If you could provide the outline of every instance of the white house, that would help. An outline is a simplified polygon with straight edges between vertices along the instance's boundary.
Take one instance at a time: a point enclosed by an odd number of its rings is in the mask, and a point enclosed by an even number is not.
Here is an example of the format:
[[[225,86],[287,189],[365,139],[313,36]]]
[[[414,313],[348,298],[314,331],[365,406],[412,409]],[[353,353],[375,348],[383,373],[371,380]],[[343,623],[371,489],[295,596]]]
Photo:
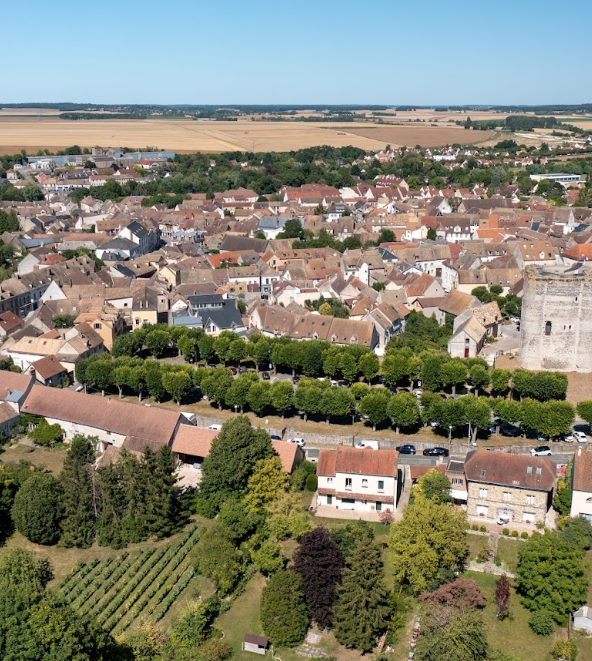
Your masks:
[[[393,450],[376,450],[369,448],[362,449],[345,447],[340,447],[335,450],[320,450],[317,472],[318,480],[317,506],[330,506],[336,510],[352,510],[362,513],[378,512],[388,510],[395,511],[397,498],[397,453]]]
[[[574,458],[572,478],[572,501],[570,513],[570,517],[582,516],[592,524],[592,450],[585,450],[578,448]]]

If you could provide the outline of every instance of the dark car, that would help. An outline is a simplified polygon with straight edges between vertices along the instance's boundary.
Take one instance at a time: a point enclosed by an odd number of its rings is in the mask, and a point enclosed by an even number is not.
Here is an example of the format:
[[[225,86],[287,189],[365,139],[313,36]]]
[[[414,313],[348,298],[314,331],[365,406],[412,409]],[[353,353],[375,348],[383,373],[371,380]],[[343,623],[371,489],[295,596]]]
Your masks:
[[[237,368],[232,366],[228,368],[233,375],[236,375],[238,372]]]
[[[505,436],[514,437],[521,436],[522,432],[521,428],[517,426],[507,423],[502,423],[500,426],[500,433]]]
[[[270,435],[270,439],[273,441],[280,441],[282,440],[280,436],[278,435]]]
[[[262,379],[265,380],[270,380],[270,376],[269,372],[263,372],[262,375]]]
[[[416,453],[416,449],[414,445],[410,444],[407,444],[397,447],[397,452],[400,454],[404,454],[415,455]]]
[[[445,448],[439,447],[432,448],[424,449],[423,454],[425,456],[445,456],[445,457],[449,456],[449,450]]]

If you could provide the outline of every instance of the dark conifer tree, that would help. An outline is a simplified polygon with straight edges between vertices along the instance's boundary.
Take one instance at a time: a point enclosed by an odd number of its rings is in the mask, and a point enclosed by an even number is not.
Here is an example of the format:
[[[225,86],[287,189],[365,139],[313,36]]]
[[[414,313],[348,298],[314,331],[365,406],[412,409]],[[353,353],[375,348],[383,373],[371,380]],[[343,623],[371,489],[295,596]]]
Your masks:
[[[325,527],[319,527],[301,537],[299,547],[294,558],[294,568],[301,575],[305,594],[311,618],[322,628],[330,628],[332,621],[332,611],[335,599],[337,586],[340,580],[344,561],[343,553]]]
[[[61,543],[68,547],[72,546],[87,548],[92,545],[95,533],[95,521],[97,514],[97,505],[95,495],[94,449],[91,440],[83,436],[77,436],[72,439],[60,478],[63,494],[62,502],[64,518],[61,523],[62,532]]]

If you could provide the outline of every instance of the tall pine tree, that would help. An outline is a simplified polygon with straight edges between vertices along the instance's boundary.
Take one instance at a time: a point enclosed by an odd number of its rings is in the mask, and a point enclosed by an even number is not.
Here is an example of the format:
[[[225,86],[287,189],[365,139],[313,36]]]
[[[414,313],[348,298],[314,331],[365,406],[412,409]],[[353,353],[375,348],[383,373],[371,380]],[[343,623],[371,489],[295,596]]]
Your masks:
[[[63,494],[62,500],[64,517],[61,523],[62,531],[61,544],[67,547],[76,547],[87,548],[92,545],[95,533],[95,520],[97,513],[97,506],[94,486],[95,474],[93,465],[94,457],[94,450],[91,440],[83,436],[75,436],[72,440],[65,460],[60,478]]]
[[[362,537],[355,546],[351,554],[346,560],[346,565],[342,574],[342,581],[337,593],[337,600],[333,615],[334,633],[337,640],[347,647],[369,652],[375,647],[377,637],[388,627],[389,609],[387,599],[387,591],[384,584],[384,573],[380,550],[374,542],[367,537]]]
[[[119,466],[117,464],[104,467],[99,472],[99,490],[101,510],[96,523],[97,538],[100,545],[106,545],[116,549],[124,547],[128,542],[122,528],[122,519],[125,509],[125,503],[120,486]]]

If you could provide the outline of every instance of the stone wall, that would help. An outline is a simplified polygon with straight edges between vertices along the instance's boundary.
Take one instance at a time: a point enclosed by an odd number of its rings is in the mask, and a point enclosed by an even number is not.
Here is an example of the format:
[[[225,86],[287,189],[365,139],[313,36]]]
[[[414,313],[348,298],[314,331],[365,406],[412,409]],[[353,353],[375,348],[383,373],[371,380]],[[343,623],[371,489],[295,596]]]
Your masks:
[[[526,268],[524,276],[524,290],[521,325],[521,346],[520,355],[521,365],[526,369],[588,372],[592,371],[592,273],[581,271],[581,275],[575,274],[548,273],[531,266]]]

